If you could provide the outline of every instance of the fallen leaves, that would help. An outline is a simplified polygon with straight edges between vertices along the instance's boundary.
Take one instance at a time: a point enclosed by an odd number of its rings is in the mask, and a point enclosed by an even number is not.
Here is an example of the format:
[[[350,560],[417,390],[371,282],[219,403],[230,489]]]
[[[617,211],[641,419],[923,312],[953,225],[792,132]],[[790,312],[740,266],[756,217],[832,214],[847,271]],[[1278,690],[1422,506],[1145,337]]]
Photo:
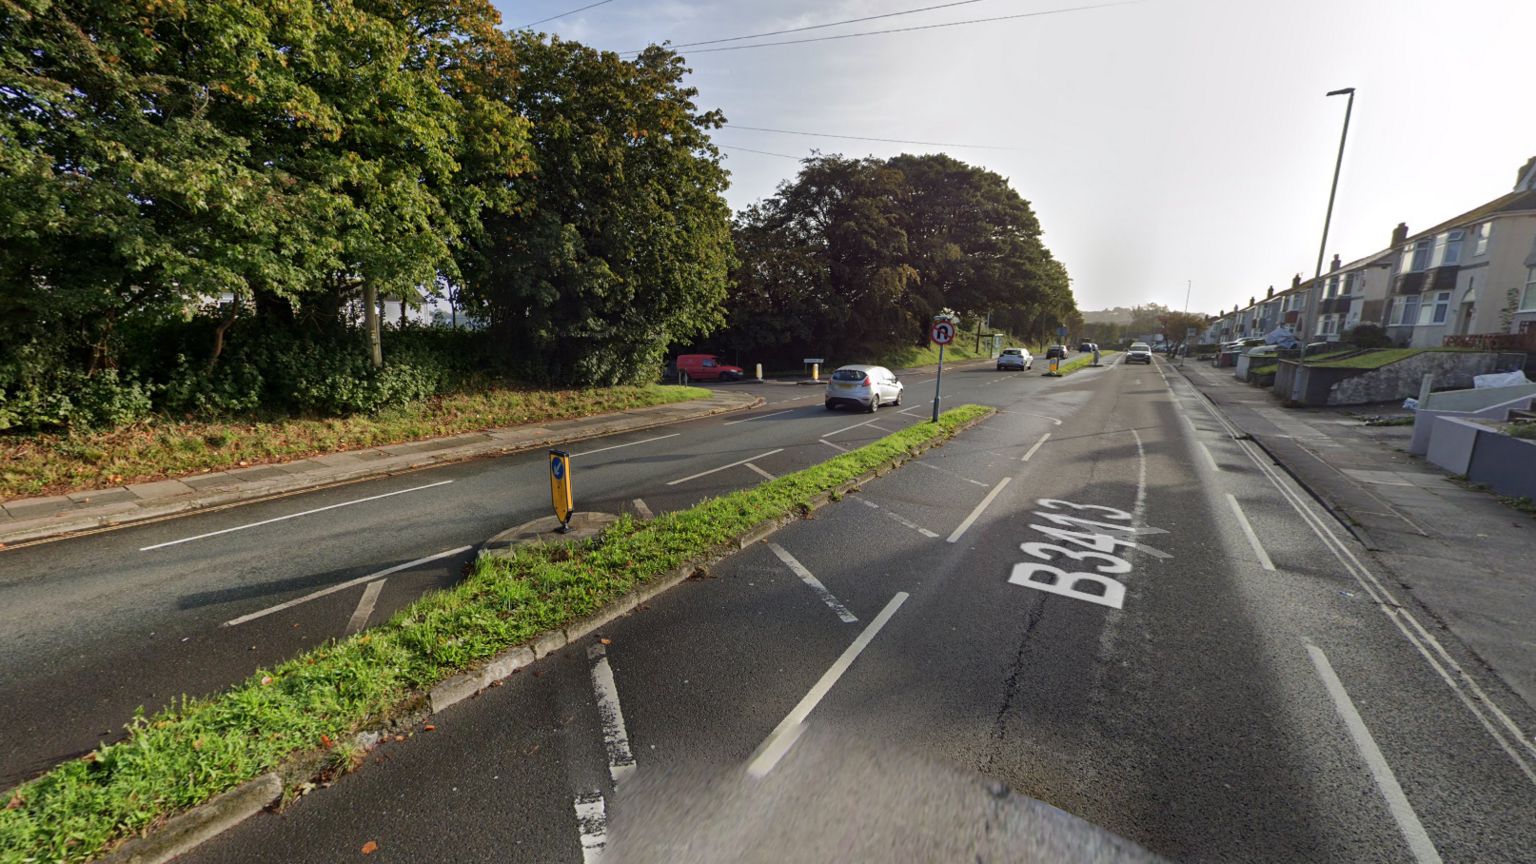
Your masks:
[[[334,746],[334,743],[328,735],[322,733],[320,737],[322,746],[328,749]]]
[[[14,810],[20,808],[24,802],[20,794],[18,793],[13,795],[6,806],[5,810]]]
[[[423,730],[428,732],[435,731],[436,728],[434,724],[429,723],[423,725]]]
[[[363,844],[361,848],[361,853],[364,855],[371,855],[379,849],[379,845],[376,841],[370,840]]]
[[[263,686],[268,686],[273,683],[273,678],[268,675],[264,676],[260,679],[260,684]]]
[[[612,644],[612,639],[604,637],[600,637],[598,641],[603,645],[607,646]]]

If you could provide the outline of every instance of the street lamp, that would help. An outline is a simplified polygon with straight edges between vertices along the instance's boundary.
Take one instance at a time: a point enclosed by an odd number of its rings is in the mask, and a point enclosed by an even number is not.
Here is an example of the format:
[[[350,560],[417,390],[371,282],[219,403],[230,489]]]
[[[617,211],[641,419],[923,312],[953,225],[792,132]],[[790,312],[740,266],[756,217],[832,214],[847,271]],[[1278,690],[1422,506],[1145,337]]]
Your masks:
[[[1316,292],[1318,288],[1335,198],[1337,186],[1353,103],[1355,88],[1349,87],[1328,92],[1326,96],[1348,95],[1348,101],[1328,204],[1324,227],[1317,260],[1312,290]]]

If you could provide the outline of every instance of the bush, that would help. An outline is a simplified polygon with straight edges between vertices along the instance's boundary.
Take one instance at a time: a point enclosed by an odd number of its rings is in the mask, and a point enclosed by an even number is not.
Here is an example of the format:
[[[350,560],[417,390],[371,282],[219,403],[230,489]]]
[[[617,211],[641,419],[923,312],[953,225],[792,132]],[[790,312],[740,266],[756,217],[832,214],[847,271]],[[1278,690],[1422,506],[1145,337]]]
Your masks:
[[[1345,341],[1349,342],[1359,348],[1368,349],[1390,347],[1391,341],[1383,327],[1373,324],[1363,324],[1345,332]]]
[[[152,407],[150,389],[131,376],[120,376],[117,370],[107,368],[90,375],[69,370],[61,370],[52,375],[35,377],[22,381],[0,382],[0,430],[35,431],[52,428],[107,428],[129,424],[147,417]]]

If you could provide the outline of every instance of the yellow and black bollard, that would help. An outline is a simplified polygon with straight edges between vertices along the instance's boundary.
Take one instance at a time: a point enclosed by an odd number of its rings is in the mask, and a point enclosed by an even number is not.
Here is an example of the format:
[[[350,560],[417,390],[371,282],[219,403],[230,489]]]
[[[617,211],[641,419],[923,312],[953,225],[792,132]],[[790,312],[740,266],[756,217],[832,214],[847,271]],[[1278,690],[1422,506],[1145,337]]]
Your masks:
[[[558,532],[566,534],[573,509],[573,498],[570,471],[570,456],[566,451],[551,449],[549,453],[550,483],[553,509],[561,524]]]

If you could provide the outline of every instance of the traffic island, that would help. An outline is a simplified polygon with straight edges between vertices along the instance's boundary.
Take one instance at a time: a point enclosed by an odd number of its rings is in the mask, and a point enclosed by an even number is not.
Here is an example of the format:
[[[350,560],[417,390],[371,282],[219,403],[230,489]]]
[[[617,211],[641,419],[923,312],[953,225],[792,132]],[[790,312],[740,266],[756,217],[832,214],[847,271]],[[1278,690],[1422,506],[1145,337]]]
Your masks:
[[[595,538],[620,519],[616,514],[588,512],[574,512],[566,524],[566,531],[561,532],[562,522],[555,516],[549,516],[529,521],[496,534],[481,547],[480,557],[509,557],[512,550],[519,547],[537,543],[570,543],[586,541]]]
[[[214,697],[191,699],[129,724],[127,739],[101,747],[0,795],[0,861],[90,861],[115,850],[139,860],[163,861],[187,851],[254,810],[238,807],[235,819],[219,795],[274,773],[290,798],[314,787],[315,778],[332,778],[365,765],[371,748],[430,729],[429,713],[458,701],[578,639],[775,529],[808,514],[990,416],[995,409],[968,404],[815,466],[643,522],[621,515],[596,536],[566,544],[535,543],[507,546],[505,554],[479,558],[461,583],[421,598],[376,628],[317,648],[270,669],[260,669],[242,684]],[[124,847],[129,838],[159,836],[169,829],[185,840],[159,844],[147,858]],[[272,780],[251,786],[265,796]]]

